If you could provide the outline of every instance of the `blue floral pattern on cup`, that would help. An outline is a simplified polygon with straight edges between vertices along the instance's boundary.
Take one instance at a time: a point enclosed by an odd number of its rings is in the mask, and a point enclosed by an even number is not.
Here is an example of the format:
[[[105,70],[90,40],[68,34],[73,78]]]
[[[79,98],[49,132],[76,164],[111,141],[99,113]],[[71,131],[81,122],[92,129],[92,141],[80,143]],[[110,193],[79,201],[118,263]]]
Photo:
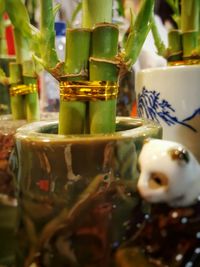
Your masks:
[[[194,111],[191,115],[186,118],[182,120],[177,117],[175,108],[165,99],[162,99],[160,93],[154,90],[148,90],[144,87],[143,86],[142,92],[138,94],[138,102],[137,106],[138,114],[141,117],[145,117],[152,120],[159,122],[162,121],[168,125],[169,126],[179,124],[184,126],[197,133],[197,129],[190,125],[189,122],[197,116],[200,116],[200,107],[194,110]]]

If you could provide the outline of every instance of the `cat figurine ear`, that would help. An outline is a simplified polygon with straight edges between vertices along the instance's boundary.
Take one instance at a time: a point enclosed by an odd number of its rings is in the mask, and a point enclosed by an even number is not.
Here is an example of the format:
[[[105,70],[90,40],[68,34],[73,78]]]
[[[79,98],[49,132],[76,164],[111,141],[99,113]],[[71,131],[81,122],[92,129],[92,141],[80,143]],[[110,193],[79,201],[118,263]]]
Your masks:
[[[139,192],[144,199],[151,203],[165,203],[173,207],[182,207],[194,204],[197,200],[200,193],[200,164],[191,152],[181,144],[175,142],[156,139],[149,139],[144,144],[139,157],[140,174],[137,187],[138,187]]]

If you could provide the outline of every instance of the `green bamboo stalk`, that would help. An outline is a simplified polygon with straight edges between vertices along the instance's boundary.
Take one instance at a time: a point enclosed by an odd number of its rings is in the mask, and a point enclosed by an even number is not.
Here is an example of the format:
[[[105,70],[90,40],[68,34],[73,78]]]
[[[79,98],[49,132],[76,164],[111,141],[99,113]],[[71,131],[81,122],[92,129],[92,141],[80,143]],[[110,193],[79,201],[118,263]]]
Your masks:
[[[89,69],[90,73],[90,81],[110,81],[115,82],[118,80],[119,70],[119,69],[115,61],[108,60],[104,59],[101,59],[90,57],[90,65]]]
[[[11,69],[10,74],[11,82],[14,78],[13,82],[15,85],[32,82],[32,77],[25,77],[24,80],[20,77],[17,82],[17,76],[22,76],[22,72],[24,73],[28,71],[29,72],[33,71],[31,65],[26,63],[24,62],[28,62],[31,60],[32,54],[30,50],[31,32],[31,28],[29,24],[30,22],[28,14],[25,6],[23,2],[19,0],[14,1],[8,0],[4,3],[6,3],[6,10],[13,25],[14,31],[14,35],[16,54],[16,65],[11,65]],[[37,97],[33,96],[36,94],[31,94],[27,96],[25,95],[17,95],[11,96],[11,107],[14,120],[15,119],[26,119],[29,121],[36,120],[40,119],[36,115],[36,110],[38,110]],[[22,64],[24,69],[22,70]],[[18,73],[20,68],[20,74]],[[31,115],[31,111],[33,114]]]
[[[68,29],[66,36],[67,40],[66,45],[66,59],[64,65],[64,76],[58,78],[61,80],[67,81],[75,80],[86,79],[86,73],[85,71],[89,53],[90,31],[84,30],[72,30]],[[40,22],[41,36],[41,51],[42,59],[45,64],[45,66],[48,70],[55,67],[58,61],[55,52],[55,46],[54,17],[52,5],[52,0],[45,1],[41,0],[40,3],[41,18]],[[60,99],[59,126],[58,130],[59,134],[78,134],[83,133],[84,126],[85,110],[85,103],[81,103],[80,101],[68,101]],[[43,53],[44,49],[47,52]]]
[[[92,51],[90,59],[89,69],[90,77],[90,81],[111,81],[117,83],[119,74],[119,70],[117,64],[116,57],[118,54],[118,39],[119,31],[117,26],[113,24],[109,23],[100,23],[95,25],[92,35]],[[90,101],[89,108],[89,130],[91,134],[96,133],[111,133],[115,131],[116,104],[116,99],[117,98],[113,99]]]
[[[9,57],[0,57],[0,114],[9,114],[11,113],[10,106],[10,102],[9,87],[10,81],[8,76],[9,74],[9,63],[14,60]]]
[[[193,58],[199,56],[198,54],[197,56],[198,39],[199,29],[199,14],[200,4],[199,0],[189,0],[191,1],[186,0],[182,0],[181,3],[181,29],[183,36],[182,38],[183,42],[183,57],[187,59]]]
[[[108,100],[102,100],[90,101],[89,106],[89,133],[93,134],[98,133],[111,133],[115,131],[116,106],[116,99],[110,99]],[[117,82],[119,73],[119,70],[115,62],[110,61],[106,60],[98,60],[94,58],[90,58],[90,81],[108,81]]]
[[[108,37],[110,33],[105,34],[103,39],[98,38],[98,41],[94,38],[98,36],[98,30],[103,36],[103,31],[107,31],[107,29],[101,26],[93,30],[92,37],[92,51],[90,63],[89,72],[90,81],[110,81],[106,79],[111,76],[105,70],[109,70],[112,74],[112,68],[116,69],[116,64],[106,62],[106,57],[112,58],[114,56],[111,51],[112,51],[110,40],[112,40],[112,37]],[[115,131],[116,102],[117,101],[112,99],[107,101],[89,101],[89,118],[87,118],[89,127],[89,131],[91,134],[96,133],[106,133]],[[83,6],[83,27],[92,28],[99,23],[112,23],[112,0],[83,0],[82,4]],[[117,81],[117,76],[113,76],[111,79]],[[117,49],[115,47],[116,43],[112,50],[116,53]],[[107,76],[104,76],[105,72]],[[110,57],[108,55],[111,53]],[[97,42],[100,41],[100,43]]]
[[[111,0],[83,0],[82,3],[82,26],[86,28],[91,28],[96,24],[102,22],[106,22],[111,23],[112,21],[112,5],[113,1]]]
[[[92,36],[92,49],[91,53],[92,57],[102,58],[109,59],[114,59],[118,53],[118,42],[119,30],[117,25],[109,23],[98,23],[100,24],[96,24],[95,28],[93,29]]]
[[[182,32],[193,31],[198,31],[199,27],[199,0],[191,0],[189,1],[185,0],[181,0],[181,28]]]
[[[130,69],[133,64],[135,63],[138,57],[142,47],[147,35],[148,34],[151,27],[151,20],[153,12],[154,6],[154,0],[144,0],[141,7],[140,11],[136,18],[133,29],[131,31],[128,37],[125,47],[125,51],[124,60],[128,68]]]
[[[10,99],[11,103],[11,109],[12,115],[14,120],[26,119],[26,115],[24,105],[24,100],[23,96],[19,95],[14,95],[13,97],[12,95]],[[11,87],[20,84],[22,84],[22,65],[15,62],[11,62],[9,65],[10,81]]]
[[[70,74],[80,74],[83,76],[88,76],[87,70],[90,45],[90,40],[91,32],[89,29],[83,28],[78,28],[76,29],[67,29],[66,38],[66,51],[65,62],[64,71],[67,75]]]
[[[91,32],[89,29],[85,29],[68,29],[66,36],[67,39],[66,44],[66,56],[64,69],[65,75],[61,80],[68,81],[79,81],[88,79],[88,74],[87,70],[90,46],[90,40]],[[79,134],[83,133],[85,129],[86,119],[86,111],[87,107],[85,102],[76,100],[68,101],[60,99],[59,125],[59,134]]]
[[[181,61],[182,59],[183,48],[182,47],[182,35],[180,31],[181,30],[172,29],[174,30],[170,30],[168,34],[168,62],[174,62]]]
[[[5,23],[2,17],[0,15],[0,57],[2,57],[6,55],[7,55],[7,47],[5,33]]]
[[[39,121],[40,117],[39,101],[38,90],[37,92],[33,92],[28,94],[24,96],[24,103],[26,115],[26,118],[27,122]],[[35,70],[34,65],[32,60],[28,60],[23,62],[23,83],[26,85],[35,85],[37,88],[37,77],[35,73]]]

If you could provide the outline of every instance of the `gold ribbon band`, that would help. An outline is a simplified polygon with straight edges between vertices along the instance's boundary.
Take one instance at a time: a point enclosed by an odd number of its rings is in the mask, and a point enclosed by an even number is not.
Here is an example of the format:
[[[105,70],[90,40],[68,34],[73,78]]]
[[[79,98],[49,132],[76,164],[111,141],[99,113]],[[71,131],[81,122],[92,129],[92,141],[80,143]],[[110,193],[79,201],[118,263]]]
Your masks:
[[[87,101],[106,100],[113,99],[117,98],[118,90],[118,86],[117,82],[101,81],[91,81],[93,82],[83,81],[79,82],[75,81],[61,81],[60,84],[60,96],[61,100],[70,101]]]
[[[11,86],[10,91],[10,96],[25,95],[32,93],[37,92],[38,86],[37,88],[37,84],[30,84],[26,85],[22,84],[23,85],[17,85]]]

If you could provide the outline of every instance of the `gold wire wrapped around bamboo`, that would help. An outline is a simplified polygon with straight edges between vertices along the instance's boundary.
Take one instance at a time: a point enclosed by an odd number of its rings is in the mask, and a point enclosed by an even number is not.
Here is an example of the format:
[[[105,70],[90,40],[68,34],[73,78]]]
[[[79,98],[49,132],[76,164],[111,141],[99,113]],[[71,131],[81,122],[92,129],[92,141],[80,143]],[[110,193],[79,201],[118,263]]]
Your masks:
[[[38,89],[37,84],[30,84],[26,85],[22,84],[23,85],[15,85],[11,86],[10,91],[10,96],[25,95],[32,93],[37,92]]]
[[[68,101],[85,101],[108,100],[117,98],[118,90],[118,83],[116,82],[104,81],[91,81],[93,82],[83,81],[80,82],[76,81],[61,81],[60,84],[60,96],[61,100]]]

